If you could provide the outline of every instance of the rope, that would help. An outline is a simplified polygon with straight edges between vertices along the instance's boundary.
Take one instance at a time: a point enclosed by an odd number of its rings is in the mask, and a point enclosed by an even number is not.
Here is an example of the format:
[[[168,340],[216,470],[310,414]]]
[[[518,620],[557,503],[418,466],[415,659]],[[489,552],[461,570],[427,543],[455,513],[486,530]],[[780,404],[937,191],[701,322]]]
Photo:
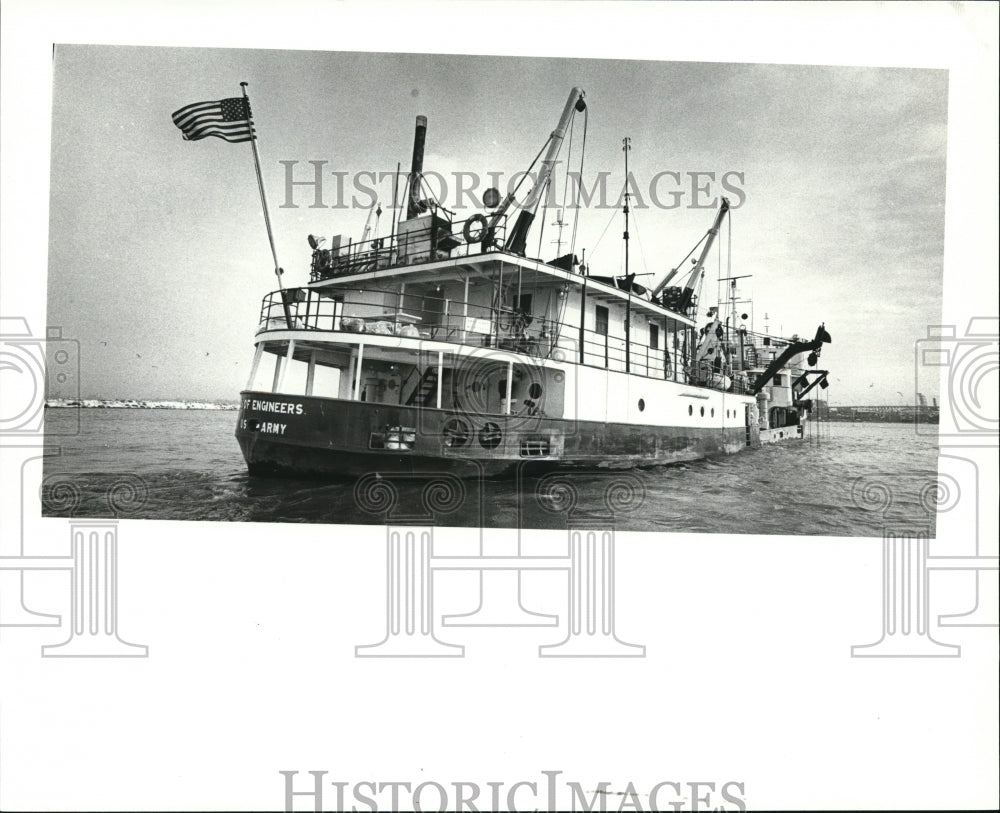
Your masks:
[[[584,109],[584,123],[581,149],[580,166],[577,182],[578,187],[582,184],[583,170],[586,147],[587,129],[589,118],[589,106]],[[577,205],[574,219],[574,223],[570,246],[570,253],[575,255],[575,243],[576,241],[580,206]],[[578,194],[578,204],[580,197]]]
[[[610,218],[604,229],[601,234],[594,246],[591,250],[593,255],[596,251],[601,242],[602,239],[611,223],[618,214],[617,208],[612,213]]]
[[[718,247],[717,252],[717,277],[721,279],[721,240]]]
[[[517,192],[526,179],[531,175],[532,170],[540,157],[547,147],[551,138],[551,134],[537,154],[529,167],[511,193],[511,196],[516,196]]]
[[[573,143],[573,139],[575,128],[575,115],[571,120],[570,132],[568,142],[566,161],[566,170],[564,178],[564,188],[560,218],[561,223],[565,211],[570,175],[569,167],[572,156]],[[560,227],[559,240],[561,244],[562,232],[562,227]],[[559,245],[559,252],[561,252],[561,245]]]
[[[639,245],[640,254],[643,264],[643,268],[644,272],[648,272],[648,269],[641,241],[641,238],[639,233],[638,220],[635,209],[632,210],[633,219],[633,223],[636,236],[636,240]]]
[[[575,115],[570,122],[570,131],[568,139],[566,164],[567,162],[567,169],[564,180],[564,191],[562,204],[562,208],[560,212],[560,222],[562,222],[562,214],[565,210],[565,203],[569,177],[568,165],[572,154],[573,137],[575,125]],[[543,191],[545,195],[542,208],[543,214],[543,221],[539,231],[538,252],[540,258],[542,255],[542,248],[544,229],[547,222],[548,203],[547,196],[547,187]],[[557,254],[561,253],[562,231],[562,226],[560,226],[557,241]],[[552,178],[556,176],[557,168],[553,167]]]
[[[542,207],[542,223],[539,230],[538,247],[536,252],[538,257],[542,258],[542,244],[545,226],[547,219],[548,206],[547,201],[547,189],[548,183],[547,181],[546,188],[542,189],[543,200]]]
[[[674,268],[680,269],[683,264],[701,245],[707,238],[707,232],[694,246],[682,260]]]
[[[727,276],[732,276],[731,260],[732,246],[732,216],[731,212],[727,218]]]

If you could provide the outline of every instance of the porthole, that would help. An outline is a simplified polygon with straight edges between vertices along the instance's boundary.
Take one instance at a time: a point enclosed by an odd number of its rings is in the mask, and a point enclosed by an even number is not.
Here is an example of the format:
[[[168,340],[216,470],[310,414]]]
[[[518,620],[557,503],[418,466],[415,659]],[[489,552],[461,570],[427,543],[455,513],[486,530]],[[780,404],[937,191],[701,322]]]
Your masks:
[[[689,404],[688,411],[689,416],[693,415],[693,406]]]
[[[464,446],[468,443],[470,436],[470,431],[468,425],[461,418],[452,418],[444,424],[442,431],[444,439],[444,445],[451,448],[456,448]]]
[[[495,423],[491,422],[487,422],[479,432],[478,438],[480,444],[483,448],[491,450],[500,445],[502,434],[499,426]]]
[[[638,407],[639,411],[644,411],[645,407],[645,403],[644,399],[640,398],[638,401]]]
[[[713,407],[710,412],[711,417],[715,418],[714,417],[715,411]]]
[[[703,405],[700,409],[700,416],[704,418],[705,412]]]

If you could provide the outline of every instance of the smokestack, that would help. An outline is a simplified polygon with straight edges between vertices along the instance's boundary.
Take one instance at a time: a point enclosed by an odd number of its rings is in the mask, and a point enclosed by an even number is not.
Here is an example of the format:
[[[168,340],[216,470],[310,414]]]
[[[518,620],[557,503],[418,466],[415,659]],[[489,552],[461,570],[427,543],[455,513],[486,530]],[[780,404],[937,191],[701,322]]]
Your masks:
[[[411,167],[406,219],[414,218],[419,214],[418,207],[420,192],[420,186],[419,179],[422,172],[427,123],[426,116],[418,115],[416,121],[413,153]]]

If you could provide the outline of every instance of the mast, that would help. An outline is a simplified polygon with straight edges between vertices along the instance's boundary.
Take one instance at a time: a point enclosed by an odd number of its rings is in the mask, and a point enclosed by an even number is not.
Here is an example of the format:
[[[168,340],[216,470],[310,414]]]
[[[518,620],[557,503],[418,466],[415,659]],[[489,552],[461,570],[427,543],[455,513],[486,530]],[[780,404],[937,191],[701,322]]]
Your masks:
[[[743,279],[752,277],[754,275],[747,274],[720,278],[717,283],[720,287],[717,297],[717,306],[722,314],[722,305],[721,286],[724,282],[729,283],[729,300],[727,304],[725,321],[726,341],[730,343],[730,324],[733,330],[740,334],[740,370],[743,364],[742,347],[743,340],[742,335],[736,326],[737,314],[736,304],[745,303],[752,305],[752,300],[746,299],[738,299],[737,294],[737,281]],[[744,313],[742,318],[746,318],[748,314]]]
[[[279,264],[270,218],[261,171],[258,151],[252,125],[252,115],[250,111],[248,94],[246,89],[248,86],[248,82],[240,82],[241,89],[243,96],[247,119],[250,123],[251,135],[250,139],[255,168],[267,234],[274,264],[274,271],[279,285],[279,289],[283,289],[281,277],[284,273]],[[286,317],[288,316],[286,304]]]

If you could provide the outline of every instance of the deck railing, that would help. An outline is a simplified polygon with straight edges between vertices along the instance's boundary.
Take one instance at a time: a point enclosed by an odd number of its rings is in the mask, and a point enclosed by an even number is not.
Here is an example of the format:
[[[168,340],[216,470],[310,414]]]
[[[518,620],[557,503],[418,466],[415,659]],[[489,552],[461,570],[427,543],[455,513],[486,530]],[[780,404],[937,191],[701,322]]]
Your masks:
[[[502,251],[506,240],[507,216],[503,215],[491,231],[484,216],[477,214],[463,220],[454,221],[437,213],[442,210],[434,210],[430,214],[399,223],[395,233],[389,236],[317,248],[313,252],[310,276],[310,283],[342,276],[371,272],[398,266],[491,252]]]
[[[747,394],[751,381],[739,375],[723,379],[707,364],[697,368],[685,354],[682,341],[675,347],[655,347],[632,339],[627,346],[625,338],[567,323],[523,314],[513,309],[431,297],[420,297],[420,307],[404,306],[399,292],[366,291],[383,297],[382,303],[346,295],[333,298],[308,287],[272,292],[263,298],[258,332],[289,329],[404,337],[513,351],[537,358],[562,358],[570,362],[649,377]]]

